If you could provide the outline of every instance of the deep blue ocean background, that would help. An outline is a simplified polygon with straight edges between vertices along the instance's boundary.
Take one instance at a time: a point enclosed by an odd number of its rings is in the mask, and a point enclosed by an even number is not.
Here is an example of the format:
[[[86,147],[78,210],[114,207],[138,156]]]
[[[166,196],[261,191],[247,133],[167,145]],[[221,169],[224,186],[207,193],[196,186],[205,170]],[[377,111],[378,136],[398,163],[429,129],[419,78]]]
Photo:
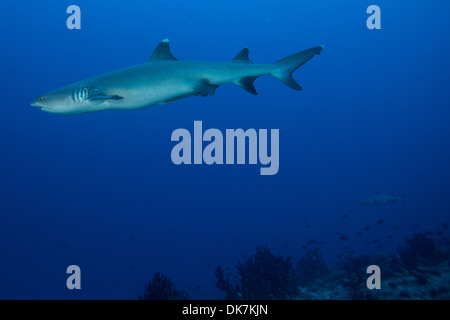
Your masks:
[[[311,240],[326,241],[320,248],[327,263],[334,264],[337,256],[352,251],[369,254],[392,253],[415,231],[437,230],[449,219],[450,207],[450,58],[450,3],[442,1],[297,1],[291,0],[267,1],[93,1],[10,1],[2,3],[0,79],[1,104],[0,129],[0,299],[136,299],[156,271],[163,272],[194,299],[222,299],[224,294],[214,287],[216,265],[234,267],[238,260],[253,254],[257,245],[268,245],[274,253],[300,258],[303,245]],[[271,77],[261,77],[254,82],[259,95],[254,97],[235,85],[223,85],[212,98],[194,97],[168,104],[134,111],[113,111],[67,116],[44,113],[28,104],[35,98],[47,92],[88,77],[146,61],[159,41],[169,37],[173,54],[181,60],[229,61],[244,47],[250,48],[250,58],[256,63],[271,63],[290,54],[323,44],[325,50],[293,74],[304,90],[297,93]],[[260,165],[174,165],[171,160],[171,134],[177,127],[192,130],[195,119],[203,121],[203,129],[280,129],[280,170],[275,176],[260,176]],[[356,203],[379,190],[387,194],[407,194],[403,206],[361,207]],[[82,290],[66,289],[66,267],[74,263],[82,268]],[[66,8],[73,3],[81,7],[82,30],[66,29]],[[382,9],[382,30],[368,30],[366,8],[374,3]],[[368,225],[373,227],[360,238],[353,235]],[[349,235],[351,241],[339,241],[336,231]],[[365,244],[377,238],[382,248]]]

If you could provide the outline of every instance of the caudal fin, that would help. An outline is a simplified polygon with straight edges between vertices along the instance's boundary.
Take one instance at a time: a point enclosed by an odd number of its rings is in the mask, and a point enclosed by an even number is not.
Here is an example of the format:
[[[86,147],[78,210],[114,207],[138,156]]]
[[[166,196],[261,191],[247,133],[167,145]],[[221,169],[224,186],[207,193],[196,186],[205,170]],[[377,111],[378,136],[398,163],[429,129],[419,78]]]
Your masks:
[[[297,90],[302,90],[299,84],[293,79],[292,74],[297,69],[308,61],[313,58],[315,54],[319,54],[325,46],[318,46],[289,56],[280,60],[276,61],[273,65],[274,69],[271,73],[271,75],[278,79],[291,88]]]

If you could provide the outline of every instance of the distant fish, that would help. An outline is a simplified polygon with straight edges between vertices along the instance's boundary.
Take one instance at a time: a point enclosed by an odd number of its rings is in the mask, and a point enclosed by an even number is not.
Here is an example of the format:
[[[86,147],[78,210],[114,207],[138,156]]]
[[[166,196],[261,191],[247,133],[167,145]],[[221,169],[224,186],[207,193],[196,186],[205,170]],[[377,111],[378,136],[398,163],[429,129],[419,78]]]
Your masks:
[[[360,236],[362,235],[362,232],[356,232],[357,235]]]
[[[384,223],[384,221],[382,219],[378,221],[377,224],[380,225]]]
[[[347,241],[349,240],[349,237],[345,235],[341,235],[339,238],[340,240]]]
[[[401,228],[398,226],[394,226],[395,227],[393,228],[397,230]]]
[[[437,236],[441,236],[443,233],[443,231],[439,230],[436,234]]]
[[[373,240],[372,243],[375,243],[373,244],[378,243],[378,240],[377,239]]]
[[[364,229],[366,231],[368,231],[372,228],[370,226],[366,226]]]
[[[349,216],[347,214],[343,214],[342,217],[342,219],[345,219]]]
[[[363,200],[358,203],[360,206],[379,206],[383,205],[392,204],[403,203],[404,197],[404,196],[400,197],[392,195],[385,195],[380,193],[380,191],[377,191],[375,195],[369,197]]]
[[[310,226],[310,224],[306,224],[306,226],[304,226],[308,229]]]
[[[419,227],[421,225],[418,224],[414,224],[414,227]]]
[[[388,238],[389,239],[393,239],[393,235],[389,235]]]
[[[312,239],[308,241],[307,244],[316,244],[317,243],[316,240]]]
[[[448,224],[449,223],[445,222],[443,224],[444,229],[448,230]]]

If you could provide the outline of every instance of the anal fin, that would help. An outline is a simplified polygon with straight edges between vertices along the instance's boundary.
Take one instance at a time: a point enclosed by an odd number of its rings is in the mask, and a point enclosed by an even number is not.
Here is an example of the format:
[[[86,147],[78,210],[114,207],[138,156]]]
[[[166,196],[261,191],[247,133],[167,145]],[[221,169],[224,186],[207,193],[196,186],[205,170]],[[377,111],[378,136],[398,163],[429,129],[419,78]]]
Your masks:
[[[254,86],[254,82],[257,77],[244,77],[235,82],[234,83],[243,89],[252,94],[256,95],[258,94]]]

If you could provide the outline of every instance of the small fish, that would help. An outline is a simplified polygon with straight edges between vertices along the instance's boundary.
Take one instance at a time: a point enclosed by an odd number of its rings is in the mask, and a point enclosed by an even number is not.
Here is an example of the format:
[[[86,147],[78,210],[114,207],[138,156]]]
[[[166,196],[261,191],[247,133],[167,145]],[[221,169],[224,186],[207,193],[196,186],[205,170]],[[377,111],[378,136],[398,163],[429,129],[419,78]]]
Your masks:
[[[343,214],[342,217],[342,219],[345,219],[349,216],[347,214]]]
[[[345,235],[341,235],[339,239],[344,241],[348,241],[350,239]]]
[[[362,232],[356,232],[357,235],[360,236],[362,235]]]
[[[305,228],[307,228],[307,230],[310,226],[310,224],[306,224]]]
[[[444,229],[447,230],[448,230],[448,224],[449,223],[445,222],[443,224]]]
[[[414,227],[419,227],[421,225],[418,224],[414,224]]]
[[[397,230],[401,228],[398,226],[394,226],[395,227],[393,228]]]
[[[375,238],[372,242],[373,244],[374,242],[374,244],[378,242],[377,238],[376,240]]]
[[[437,236],[441,236],[443,233],[443,231],[439,230],[436,234]]]
[[[377,224],[379,225],[383,224],[384,221],[382,219],[378,221]]]
[[[371,227],[369,226],[367,226],[363,229],[366,231],[372,230],[371,229]]]
[[[381,245],[377,245],[377,248],[381,249],[383,246]]]
[[[312,239],[308,241],[307,244],[315,244],[316,242],[316,240]]]
[[[393,239],[393,235],[389,235],[388,238],[389,239]]]

